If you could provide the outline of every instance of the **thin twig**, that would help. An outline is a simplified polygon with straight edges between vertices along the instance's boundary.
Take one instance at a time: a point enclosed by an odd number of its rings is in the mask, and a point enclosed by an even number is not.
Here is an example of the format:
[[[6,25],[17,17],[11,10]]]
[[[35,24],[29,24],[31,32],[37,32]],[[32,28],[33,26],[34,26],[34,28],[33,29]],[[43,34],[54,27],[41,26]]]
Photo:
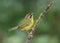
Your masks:
[[[32,38],[34,32],[37,26],[42,18],[47,12],[50,8],[54,2],[52,0],[52,2],[48,4],[42,13],[40,13],[40,14],[33,27],[31,31],[28,35],[26,42],[26,43],[30,43],[30,41]]]

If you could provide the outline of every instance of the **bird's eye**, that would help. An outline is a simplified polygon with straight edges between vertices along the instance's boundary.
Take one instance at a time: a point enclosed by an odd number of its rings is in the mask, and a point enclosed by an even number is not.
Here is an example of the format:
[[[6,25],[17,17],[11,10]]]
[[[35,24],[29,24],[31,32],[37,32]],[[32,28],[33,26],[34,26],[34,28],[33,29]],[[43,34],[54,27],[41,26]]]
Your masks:
[[[33,15],[30,15],[30,19],[32,16]]]
[[[31,13],[28,13],[27,16],[29,18],[33,17],[32,16]]]

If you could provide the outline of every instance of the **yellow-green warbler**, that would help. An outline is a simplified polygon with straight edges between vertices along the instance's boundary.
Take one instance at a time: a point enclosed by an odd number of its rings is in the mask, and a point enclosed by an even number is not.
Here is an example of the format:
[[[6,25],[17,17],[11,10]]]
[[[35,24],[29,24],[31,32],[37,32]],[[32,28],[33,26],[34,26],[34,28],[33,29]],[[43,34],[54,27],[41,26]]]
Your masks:
[[[17,29],[26,30],[26,31],[30,30],[34,23],[33,15],[30,13],[28,13],[23,20],[18,23],[18,25],[8,30],[11,31]]]

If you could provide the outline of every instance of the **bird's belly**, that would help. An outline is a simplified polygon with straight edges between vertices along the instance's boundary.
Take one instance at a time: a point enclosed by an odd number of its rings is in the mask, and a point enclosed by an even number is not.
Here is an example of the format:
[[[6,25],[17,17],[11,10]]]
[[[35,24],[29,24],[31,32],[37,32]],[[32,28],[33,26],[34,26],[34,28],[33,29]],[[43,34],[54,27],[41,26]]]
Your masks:
[[[26,30],[26,31],[30,30],[33,24],[34,23],[30,24],[30,25],[23,28],[20,30]]]
[[[30,27],[28,26],[25,27],[20,30],[26,30],[27,31],[31,29],[31,25]]]

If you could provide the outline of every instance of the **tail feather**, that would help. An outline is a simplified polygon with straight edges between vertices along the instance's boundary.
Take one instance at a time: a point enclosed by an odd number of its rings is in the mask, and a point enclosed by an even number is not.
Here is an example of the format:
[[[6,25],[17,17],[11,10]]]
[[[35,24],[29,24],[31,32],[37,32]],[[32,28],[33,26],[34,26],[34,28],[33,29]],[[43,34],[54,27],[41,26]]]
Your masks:
[[[19,27],[17,26],[15,27],[14,27],[8,30],[8,31],[12,31],[17,29]]]

